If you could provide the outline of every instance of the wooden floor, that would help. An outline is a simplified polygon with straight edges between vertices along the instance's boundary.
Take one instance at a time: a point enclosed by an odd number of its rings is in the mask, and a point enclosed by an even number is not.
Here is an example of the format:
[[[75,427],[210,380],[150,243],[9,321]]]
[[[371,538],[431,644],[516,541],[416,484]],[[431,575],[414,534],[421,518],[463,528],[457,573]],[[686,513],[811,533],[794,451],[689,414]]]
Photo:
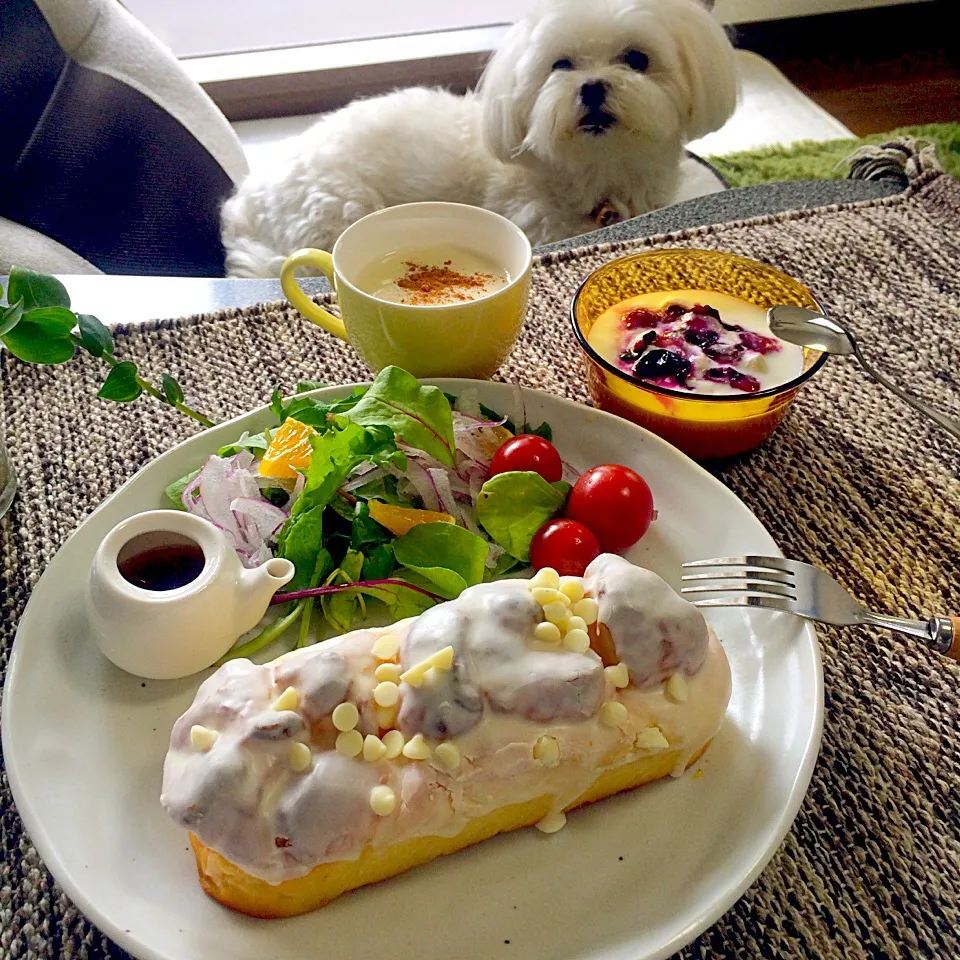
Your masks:
[[[931,123],[960,122],[960,28],[953,26],[956,1],[935,1],[739,27],[736,38],[737,46],[758,52],[774,62],[792,82],[859,136],[888,131],[897,127]],[[948,20],[948,7],[955,7]]]

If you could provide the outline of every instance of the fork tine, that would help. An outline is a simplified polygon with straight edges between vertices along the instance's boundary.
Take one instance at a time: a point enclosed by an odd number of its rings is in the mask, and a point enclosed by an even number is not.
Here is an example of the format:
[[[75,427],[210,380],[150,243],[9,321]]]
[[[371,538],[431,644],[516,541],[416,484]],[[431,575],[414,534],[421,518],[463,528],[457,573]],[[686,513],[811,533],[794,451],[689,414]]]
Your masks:
[[[755,596],[748,595],[744,596],[730,597],[719,599],[705,599],[693,601],[693,605],[699,608],[742,607],[766,608],[783,612],[794,613],[792,602],[784,598],[778,598],[766,596]]]
[[[682,587],[680,593],[684,596],[707,593],[750,593],[758,596],[771,597],[778,597],[795,600],[796,596],[795,588],[791,585],[770,584],[754,581],[744,584],[737,584],[717,586],[705,585]]]
[[[793,585],[795,577],[793,573],[782,572],[770,570],[766,571],[748,571],[733,573],[708,573],[684,574],[680,577],[682,582],[736,580],[745,580],[749,582],[774,583]]]
[[[683,569],[701,567],[732,567],[745,566],[776,570],[783,572],[792,572],[792,567],[789,561],[782,558],[766,557],[751,555],[740,556],[691,561],[686,562],[681,565]]]

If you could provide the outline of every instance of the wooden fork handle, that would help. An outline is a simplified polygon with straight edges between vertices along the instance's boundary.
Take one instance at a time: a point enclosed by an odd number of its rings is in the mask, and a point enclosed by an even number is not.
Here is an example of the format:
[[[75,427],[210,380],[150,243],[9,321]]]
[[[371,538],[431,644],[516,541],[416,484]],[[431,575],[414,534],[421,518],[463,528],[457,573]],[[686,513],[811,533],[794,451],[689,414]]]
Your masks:
[[[948,649],[943,652],[948,657],[955,660],[960,661],[960,617],[946,618],[952,626],[952,642]]]

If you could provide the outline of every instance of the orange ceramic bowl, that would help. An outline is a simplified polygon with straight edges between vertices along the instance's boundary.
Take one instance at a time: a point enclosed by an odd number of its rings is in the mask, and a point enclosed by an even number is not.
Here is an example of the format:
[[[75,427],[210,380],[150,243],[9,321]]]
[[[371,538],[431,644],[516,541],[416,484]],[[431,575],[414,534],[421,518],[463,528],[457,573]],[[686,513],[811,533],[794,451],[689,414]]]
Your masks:
[[[586,277],[574,297],[571,310],[574,331],[583,353],[588,390],[595,405],[644,426],[694,458],[707,459],[730,456],[752,449],[767,439],[783,419],[799,389],[825,363],[827,354],[804,347],[804,364],[798,378],[754,394],[723,396],[678,392],[635,380],[599,356],[586,340],[592,324],[610,307],[636,295],[686,289],[714,291],[742,299],[765,308],[781,304],[792,304],[823,311],[813,294],[796,280],[769,265],[727,253],[695,249],[669,249],[636,254],[609,262]]]

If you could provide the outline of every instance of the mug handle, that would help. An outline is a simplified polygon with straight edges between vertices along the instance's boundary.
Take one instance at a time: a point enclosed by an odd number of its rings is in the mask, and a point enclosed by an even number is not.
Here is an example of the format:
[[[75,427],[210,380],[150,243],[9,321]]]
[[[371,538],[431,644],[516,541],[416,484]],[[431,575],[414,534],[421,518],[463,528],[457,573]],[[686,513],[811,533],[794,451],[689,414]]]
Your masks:
[[[320,269],[335,290],[333,262],[331,254],[318,249],[306,248],[295,251],[285,260],[281,268],[280,277],[283,293],[299,312],[316,324],[344,341],[348,340],[346,328],[342,320],[313,302],[300,288],[294,276],[294,271],[299,267],[305,266]]]

